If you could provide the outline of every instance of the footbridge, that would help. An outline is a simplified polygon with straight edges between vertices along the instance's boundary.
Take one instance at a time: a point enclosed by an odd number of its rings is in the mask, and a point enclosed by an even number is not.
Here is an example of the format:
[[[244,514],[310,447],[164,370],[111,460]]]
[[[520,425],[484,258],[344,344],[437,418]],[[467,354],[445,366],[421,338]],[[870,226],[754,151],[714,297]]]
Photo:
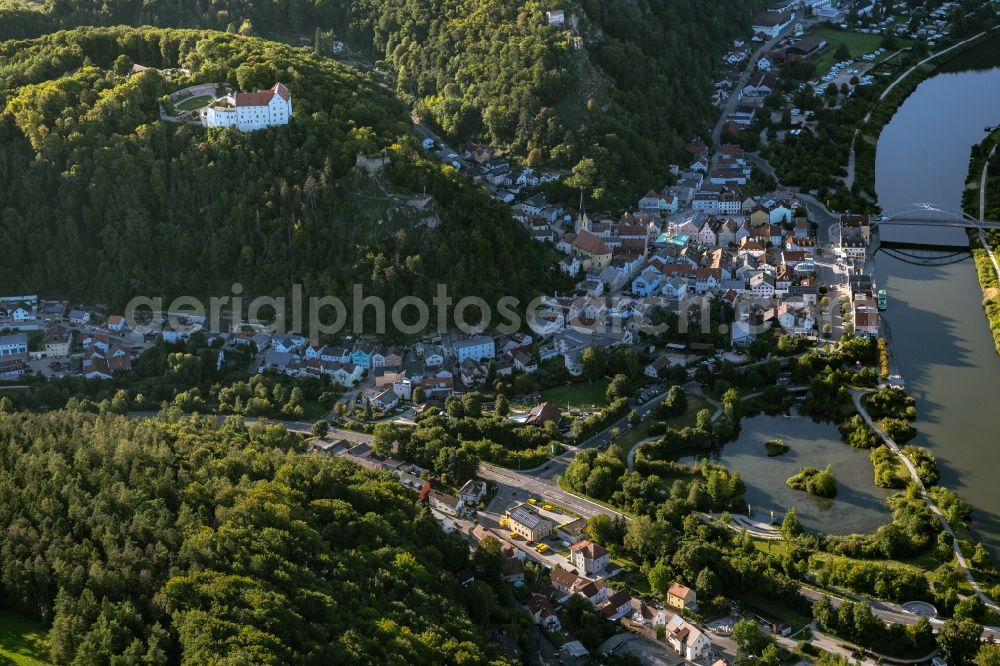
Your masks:
[[[914,203],[888,210],[879,218],[872,218],[872,228],[894,226],[919,226],[994,229],[1000,229],[1000,221],[985,220],[981,221],[959,210],[931,203]]]

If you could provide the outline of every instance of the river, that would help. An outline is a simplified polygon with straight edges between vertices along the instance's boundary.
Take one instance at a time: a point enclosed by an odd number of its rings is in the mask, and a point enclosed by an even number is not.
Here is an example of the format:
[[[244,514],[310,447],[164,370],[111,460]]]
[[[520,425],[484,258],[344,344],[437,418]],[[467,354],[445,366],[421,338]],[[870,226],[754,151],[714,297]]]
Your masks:
[[[996,562],[1000,562],[1000,462],[1000,421],[992,411],[1000,408],[1000,358],[996,354],[981,305],[982,295],[971,259],[943,267],[916,267],[878,253],[876,257],[876,280],[888,292],[889,309],[884,315],[890,322],[898,364],[908,391],[917,399],[919,436],[913,443],[928,447],[937,457],[944,485],[957,491],[974,507],[973,532],[990,550]],[[914,203],[928,202],[960,210],[971,147],[985,137],[984,127],[1000,124],[1000,40],[994,39],[952,60],[937,74],[920,84],[884,129],[877,145],[876,188],[883,210]]]

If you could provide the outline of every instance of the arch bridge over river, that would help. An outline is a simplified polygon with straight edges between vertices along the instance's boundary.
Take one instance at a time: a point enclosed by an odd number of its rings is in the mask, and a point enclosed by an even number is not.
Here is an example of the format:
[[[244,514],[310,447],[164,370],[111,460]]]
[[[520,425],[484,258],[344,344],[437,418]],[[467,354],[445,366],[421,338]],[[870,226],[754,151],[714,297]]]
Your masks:
[[[980,221],[959,210],[936,204],[918,203],[887,210],[882,217],[873,219],[871,226],[874,252],[880,252],[906,263],[922,266],[943,266],[968,260],[970,245],[967,230],[974,229],[982,233],[983,229],[1000,228],[1000,221]]]
[[[879,227],[884,228],[890,226],[916,226],[1000,229],[1000,221],[979,220],[963,211],[932,203],[916,203],[898,207],[885,211],[882,217],[872,222],[872,229]]]

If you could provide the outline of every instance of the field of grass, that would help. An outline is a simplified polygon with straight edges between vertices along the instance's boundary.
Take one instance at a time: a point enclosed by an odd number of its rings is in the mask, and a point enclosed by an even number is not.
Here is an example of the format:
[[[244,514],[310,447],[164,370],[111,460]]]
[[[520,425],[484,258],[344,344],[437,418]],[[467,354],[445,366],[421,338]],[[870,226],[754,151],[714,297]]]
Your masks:
[[[760,551],[776,555],[784,555],[789,549],[787,542],[780,540],[753,539],[754,546]]]
[[[650,596],[652,592],[647,576],[642,573],[639,566],[630,559],[622,558],[611,558],[611,561],[622,568],[622,571],[614,577],[608,580],[611,584],[621,583],[615,587],[623,587],[634,596]]]
[[[773,599],[751,596],[746,600],[750,603],[778,618],[785,622],[792,627],[792,634],[796,633],[803,628],[810,625],[812,618]]]
[[[560,386],[542,391],[542,400],[552,403],[561,409],[577,409],[603,406],[607,404],[605,396],[609,381],[604,379],[596,381],[576,383],[566,386]]]
[[[41,624],[27,617],[8,611],[0,610],[0,664],[12,664],[20,666],[33,666],[50,664],[49,655],[48,633]]]
[[[827,45],[815,60],[818,74],[823,74],[836,62],[835,53],[841,44],[846,45],[852,57],[859,61],[863,55],[874,52],[880,46],[884,37],[880,35],[872,35],[846,30],[841,30],[829,25],[815,25],[806,34],[817,37],[826,41]],[[897,49],[904,48],[912,44],[912,40],[895,39]],[[889,56],[890,51],[883,55]]]
[[[177,110],[186,111],[197,109],[205,106],[212,101],[212,97],[208,95],[187,97],[174,105]]]
[[[701,397],[688,394],[688,408],[684,415],[665,421],[668,427],[681,428],[688,426],[694,426],[698,412],[703,409],[713,409],[711,405]],[[634,428],[620,436],[618,441],[626,451],[639,442],[651,437],[649,431],[656,422],[653,418],[647,418]]]

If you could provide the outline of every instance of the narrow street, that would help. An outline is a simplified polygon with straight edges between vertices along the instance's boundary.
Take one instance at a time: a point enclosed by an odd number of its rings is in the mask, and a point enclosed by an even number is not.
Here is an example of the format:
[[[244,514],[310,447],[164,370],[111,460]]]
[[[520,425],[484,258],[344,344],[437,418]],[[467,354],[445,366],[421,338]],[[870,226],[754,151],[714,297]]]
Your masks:
[[[746,65],[737,83],[721,111],[720,116],[712,131],[713,165],[718,158],[721,145],[721,136],[722,130],[728,118],[735,110],[740,98],[740,93],[747,83],[750,77],[756,68],[756,64],[762,53],[773,48],[785,37],[794,30],[795,21],[791,21],[785,29],[772,39],[762,44],[747,58]],[[802,20],[803,28],[807,28],[807,22]]]

